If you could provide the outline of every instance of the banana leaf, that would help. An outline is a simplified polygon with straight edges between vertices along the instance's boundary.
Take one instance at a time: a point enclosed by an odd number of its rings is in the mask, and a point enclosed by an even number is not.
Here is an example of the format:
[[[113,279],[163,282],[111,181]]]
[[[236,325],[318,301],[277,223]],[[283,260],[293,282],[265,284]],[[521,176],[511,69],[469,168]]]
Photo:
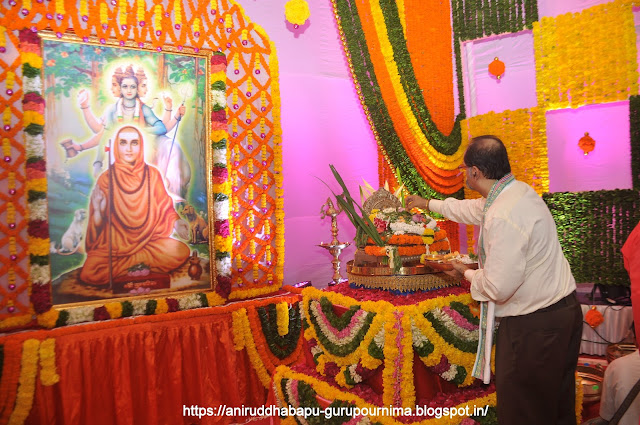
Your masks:
[[[378,233],[377,229],[361,206],[354,201],[340,175],[333,165],[329,165],[333,174],[343,191],[340,195],[335,194],[327,184],[323,182],[329,188],[340,206],[356,229],[356,246],[361,247],[365,245],[368,236],[372,239],[377,246],[384,246],[384,242]],[[359,215],[357,211],[356,206],[360,213]]]

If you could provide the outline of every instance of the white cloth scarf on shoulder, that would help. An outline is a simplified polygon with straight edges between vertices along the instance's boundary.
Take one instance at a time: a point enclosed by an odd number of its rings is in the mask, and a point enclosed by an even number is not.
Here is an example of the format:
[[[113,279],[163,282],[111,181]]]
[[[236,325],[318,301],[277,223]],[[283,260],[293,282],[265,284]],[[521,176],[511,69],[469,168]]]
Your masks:
[[[479,338],[476,359],[473,368],[472,375],[482,380],[484,384],[489,384],[491,373],[491,355],[493,343],[495,320],[495,304],[492,300],[487,302],[480,302],[481,311],[480,313]],[[508,184],[515,180],[513,174],[509,173],[499,180],[495,182],[488,194],[483,210],[482,222],[478,247],[479,268],[483,268],[486,258],[483,241],[484,227],[486,213],[497,197]]]

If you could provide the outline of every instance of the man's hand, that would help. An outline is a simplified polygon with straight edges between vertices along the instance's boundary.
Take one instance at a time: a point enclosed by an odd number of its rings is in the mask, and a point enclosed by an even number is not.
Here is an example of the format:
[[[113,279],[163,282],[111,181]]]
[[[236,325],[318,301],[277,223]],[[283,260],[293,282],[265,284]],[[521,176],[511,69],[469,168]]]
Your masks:
[[[81,89],[78,93],[77,99],[79,105],[81,109],[87,109],[89,106],[90,95],[88,91],[84,89]]]
[[[417,195],[408,195],[405,199],[405,205],[407,210],[411,210],[413,208],[417,208],[424,209],[428,210],[428,200],[421,197]]]
[[[463,279],[465,271],[471,269],[471,268],[459,261],[453,261],[450,263],[453,267],[453,269],[454,270],[446,271],[444,273],[457,279]]]

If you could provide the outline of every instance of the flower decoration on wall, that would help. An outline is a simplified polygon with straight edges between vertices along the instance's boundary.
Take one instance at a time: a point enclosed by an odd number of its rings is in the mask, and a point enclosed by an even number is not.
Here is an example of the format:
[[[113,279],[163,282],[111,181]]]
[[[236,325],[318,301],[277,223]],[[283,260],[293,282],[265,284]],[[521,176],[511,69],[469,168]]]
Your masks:
[[[585,156],[590,152],[594,150],[596,142],[595,141],[589,134],[588,132],[585,132],[584,136],[580,139],[578,145],[582,151],[583,151]]]
[[[298,28],[299,26],[304,24],[310,16],[310,12],[308,4],[306,0],[289,0],[285,5],[285,17],[287,21],[294,25],[294,28]]]
[[[498,57],[495,57],[493,61],[489,64],[488,68],[489,72],[493,75],[499,80],[500,80],[505,71],[505,64],[501,61],[500,61]]]

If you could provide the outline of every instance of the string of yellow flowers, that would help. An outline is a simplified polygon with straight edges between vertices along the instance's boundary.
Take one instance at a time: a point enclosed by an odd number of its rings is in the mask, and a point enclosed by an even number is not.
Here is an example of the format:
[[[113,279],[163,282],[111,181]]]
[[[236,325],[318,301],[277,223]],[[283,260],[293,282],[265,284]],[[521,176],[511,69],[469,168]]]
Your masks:
[[[240,336],[236,337],[236,332],[241,332],[245,347],[252,365],[263,385],[268,388],[271,378],[264,363],[263,362],[255,344],[251,330],[246,308],[241,308],[235,312],[234,323],[234,346],[237,351],[240,344],[239,340]]]
[[[24,341],[21,362],[21,369],[19,381],[19,385],[14,409],[9,419],[8,425],[19,425],[23,424],[29,414],[33,404],[35,389],[40,341],[36,339],[28,339]]]
[[[57,372],[55,361],[56,361],[55,354],[55,338],[48,338],[40,343],[39,353],[40,357],[40,365],[41,369],[40,374],[40,378],[43,385],[48,386],[54,385],[56,383],[61,379]]]
[[[612,1],[612,2],[591,7],[579,13],[569,13],[553,17],[544,17],[538,22],[533,23],[538,104],[546,109],[556,109],[625,100],[630,96],[638,93],[638,83],[636,39],[632,8],[625,1]],[[589,32],[589,37],[584,37],[585,27]]]
[[[369,1],[371,13],[383,56],[384,56],[389,78],[392,83],[397,100],[401,106],[403,113],[407,120],[410,130],[423,152],[431,162],[439,168],[446,170],[454,170],[461,162],[465,147],[461,144],[456,152],[451,155],[446,155],[439,152],[429,143],[419,126],[417,118],[411,109],[405,92],[400,81],[400,73],[396,64],[391,44],[382,12],[379,3],[375,1]]]
[[[278,333],[280,336],[284,336],[288,334],[289,330],[289,304],[286,302],[281,302],[276,305],[277,323]]]

